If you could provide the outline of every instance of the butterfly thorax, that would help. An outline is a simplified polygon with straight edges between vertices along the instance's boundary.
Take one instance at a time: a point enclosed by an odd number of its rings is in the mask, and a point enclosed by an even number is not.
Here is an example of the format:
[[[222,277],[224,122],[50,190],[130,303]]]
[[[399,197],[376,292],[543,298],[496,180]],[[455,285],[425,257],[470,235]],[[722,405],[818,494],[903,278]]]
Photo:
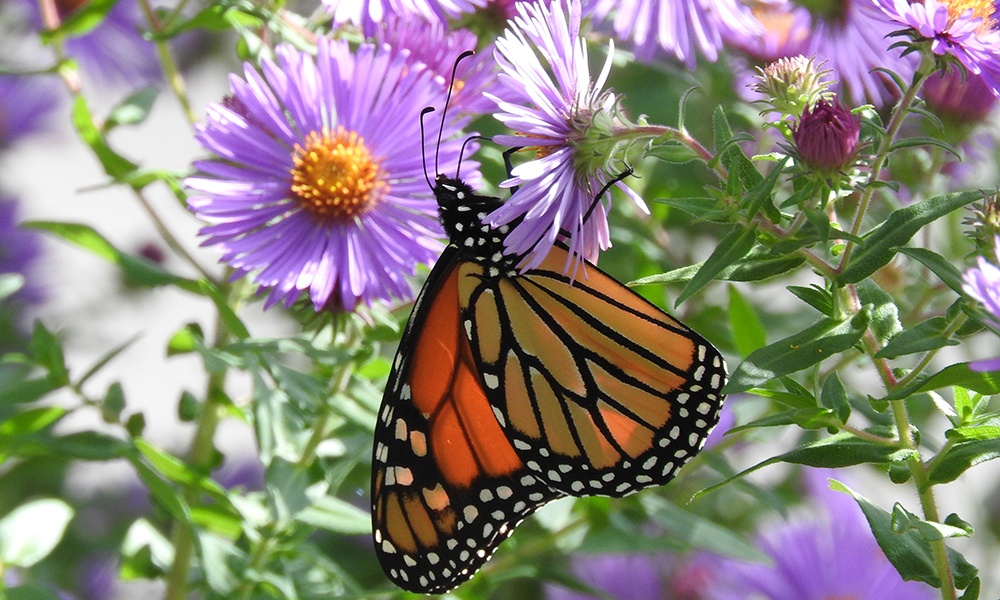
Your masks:
[[[487,216],[502,204],[501,199],[477,194],[465,182],[439,174],[435,181],[434,193],[439,205],[439,218],[451,244],[456,247],[460,255],[467,260],[495,268],[488,271],[492,276],[512,276],[516,271],[516,266],[520,259],[517,255],[505,255],[504,241],[509,230],[509,226],[492,227]]]

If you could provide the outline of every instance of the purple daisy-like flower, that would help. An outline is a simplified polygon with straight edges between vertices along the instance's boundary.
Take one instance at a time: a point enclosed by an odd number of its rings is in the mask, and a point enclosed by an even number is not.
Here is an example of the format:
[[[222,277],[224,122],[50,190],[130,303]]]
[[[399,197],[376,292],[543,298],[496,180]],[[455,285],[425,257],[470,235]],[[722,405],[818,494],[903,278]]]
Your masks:
[[[701,567],[711,570],[712,576],[704,578],[707,584],[702,597],[706,600],[827,600],[833,598],[877,598],[881,600],[929,600],[937,596],[934,589],[922,583],[904,581],[880,549],[858,505],[850,496],[828,489],[826,479],[830,472],[815,469],[806,471],[805,477],[811,503],[817,510],[814,515],[794,518],[783,525],[771,527],[758,540],[758,545],[772,560],[772,565],[750,564],[726,558],[712,557],[699,561]]]
[[[906,0],[870,0],[896,22],[910,28],[913,39],[929,42],[931,51],[939,55],[948,55],[954,57],[970,72],[980,76],[993,93],[1000,99],[1000,32],[997,20],[997,4],[992,0],[969,1],[965,0],[924,0],[911,3]]]
[[[963,290],[972,298],[981,303],[993,319],[997,326],[1000,327],[1000,270],[997,266],[1000,262],[1000,238],[994,238],[994,248],[996,264],[991,263],[981,256],[978,259],[978,267],[970,268],[964,275]],[[1000,370],[1000,357],[996,358],[970,363],[970,369],[977,371],[995,371]]]
[[[379,25],[392,18],[446,24],[449,19],[455,19],[485,5],[485,0],[322,0],[325,8],[331,14],[334,25],[347,23],[360,27],[365,36],[375,36]]]
[[[58,104],[58,93],[51,81],[37,78],[0,76],[0,147],[5,147],[22,138],[44,129],[50,124],[49,115]]]
[[[602,554],[582,555],[574,558],[571,568],[574,575],[579,580],[600,593],[599,595],[588,594],[553,585],[546,586],[546,597],[550,600],[593,600],[598,597],[616,600],[643,600],[667,597],[669,575],[672,562],[668,556],[634,553],[622,554]]]
[[[411,60],[423,62],[438,78],[445,86],[450,82],[457,58],[464,52],[477,49],[477,36],[469,30],[449,31],[444,25],[437,23],[428,23],[411,19],[391,18],[385,21],[376,33],[375,40],[380,43],[387,44],[395,50],[409,50]],[[496,78],[496,64],[492,55],[492,48],[488,47],[463,60],[457,64],[453,94],[448,108],[459,112],[481,114],[493,111],[496,103],[484,96],[484,92],[502,93]]]
[[[238,276],[247,275],[269,291],[266,307],[280,301],[289,306],[305,291],[317,309],[352,309],[360,302],[409,298],[413,294],[407,279],[418,263],[432,262],[442,249],[436,203],[427,185],[420,149],[436,142],[437,130],[421,135],[418,115],[425,106],[441,106],[445,90],[426,67],[408,60],[408,53],[363,43],[354,54],[346,43],[319,39],[316,57],[282,44],[276,51],[276,61],[265,60],[260,73],[247,63],[243,79],[231,75],[231,98],[209,107],[206,121],[199,126],[197,140],[219,158],[194,164],[201,173],[187,179],[190,209],[212,225],[202,229],[206,245],[217,246]],[[442,169],[455,172],[462,140],[442,141],[438,160]],[[446,140],[459,132],[461,121],[453,118],[443,129]]]
[[[537,158],[516,166],[502,186],[518,188],[504,205],[492,213],[491,220],[497,226],[518,222],[505,239],[509,252],[523,256],[522,269],[539,265],[563,231],[567,233],[571,262],[584,258],[595,262],[600,250],[610,246],[605,205],[595,199],[604,186],[619,174],[607,171],[608,153],[602,153],[592,145],[591,137],[609,136],[617,125],[616,96],[602,90],[610,69],[613,49],[599,77],[593,82],[590,77],[585,41],[580,37],[581,8],[578,0],[570,0],[567,8],[558,0],[551,5],[522,3],[517,5],[519,15],[497,43],[496,58],[503,72],[498,76],[510,95],[508,101],[489,94],[500,110],[494,116],[517,134],[494,136],[494,141],[505,146],[535,148]],[[642,199],[619,181],[615,184],[630,196],[642,210],[649,212]],[[579,263],[570,263],[567,270]]]
[[[82,69],[96,80],[105,84],[116,84],[139,85],[155,81],[159,76],[160,70],[153,44],[145,39],[140,28],[144,22],[136,0],[119,0],[108,12],[100,24],[84,35],[68,38],[65,43],[66,53],[80,62]],[[86,4],[88,0],[54,0],[60,19],[64,19]],[[37,0],[19,0],[28,12],[28,18],[35,28],[41,29],[43,24]]]
[[[870,101],[877,105],[886,105],[893,97],[896,89],[886,75],[874,70],[878,67],[888,69],[908,78],[916,68],[916,56],[902,56],[888,49],[892,42],[885,37],[899,27],[867,0],[847,0],[827,4],[825,11],[812,12],[789,0],[759,0],[749,5],[764,27],[764,33],[751,35],[727,35],[727,41],[741,49],[750,58],[760,63],[770,63],[780,58],[801,55],[811,58],[824,69],[832,71],[835,91],[855,105]]]
[[[718,51],[726,35],[755,35],[761,33],[761,26],[741,3],[735,0],[596,0],[592,6],[593,15],[600,20],[612,18],[611,23],[618,38],[632,40],[636,57],[641,60],[650,61],[665,52],[671,54],[690,68],[694,68],[697,50],[712,63],[718,58]]]

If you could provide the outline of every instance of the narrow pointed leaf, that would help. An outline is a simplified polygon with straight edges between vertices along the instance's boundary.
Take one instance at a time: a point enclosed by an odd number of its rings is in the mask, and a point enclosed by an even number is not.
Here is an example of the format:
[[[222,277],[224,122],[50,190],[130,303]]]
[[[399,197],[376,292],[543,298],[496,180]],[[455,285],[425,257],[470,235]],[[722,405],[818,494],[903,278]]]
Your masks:
[[[886,221],[864,236],[865,244],[855,250],[846,268],[837,278],[839,284],[856,283],[868,277],[878,269],[889,263],[895,255],[897,248],[903,246],[924,226],[962,207],[983,197],[983,192],[976,190],[970,190],[937,196],[893,212]]]
[[[753,247],[756,241],[756,231],[752,229],[745,229],[738,227],[720,241],[715,250],[681,292],[675,304],[676,307],[714,279],[720,272],[745,256]]]
[[[864,310],[851,319],[841,322],[832,319],[824,318],[807,329],[751,353],[733,373],[722,393],[729,394],[745,391],[750,388],[759,386],[777,378],[809,367],[850,348],[862,338],[870,320],[870,311]]]

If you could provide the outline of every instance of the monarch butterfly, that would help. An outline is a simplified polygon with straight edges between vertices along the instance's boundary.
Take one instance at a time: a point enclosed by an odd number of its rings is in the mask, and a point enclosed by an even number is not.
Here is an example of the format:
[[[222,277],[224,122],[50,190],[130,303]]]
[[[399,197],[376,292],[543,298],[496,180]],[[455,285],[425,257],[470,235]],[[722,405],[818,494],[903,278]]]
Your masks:
[[[643,488],[667,483],[700,448],[718,420],[726,374],[723,358],[709,342],[591,264],[574,279],[562,273],[569,254],[565,246],[557,245],[539,267],[519,274],[517,267],[520,257],[503,254],[507,227],[490,227],[488,216],[502,200],[476,194],[466,182],[437,173],[432,189],[439,205],[439,216],[450,242],[431,271],[416,301],[397,351],[378,415],[373,452],[372,497],[373,534],[378,559],[390,580],[412,592],[444,593],[471,577],[523,519],[547,502],[563,496],[605,495],[619,497]]]

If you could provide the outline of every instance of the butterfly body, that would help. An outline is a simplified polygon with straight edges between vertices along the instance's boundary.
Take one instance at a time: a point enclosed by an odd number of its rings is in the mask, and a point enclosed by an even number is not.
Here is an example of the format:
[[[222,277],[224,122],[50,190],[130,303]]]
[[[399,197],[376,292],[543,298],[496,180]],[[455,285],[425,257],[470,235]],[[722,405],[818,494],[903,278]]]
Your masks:
[[[726,374],[722,357],[707,341],[589,263],[573,278],[562,272],[569,259],[565,246],[557,246],[538,268],[518,273],[519,257],[503,254],[506,227],[491,227],[487,217],[502,201],[477,194],[463,181],[438,175],[434,185],[442,224],[451,242],[431,272],[414,306],[393,365],[377,423],[373,462],[373,524],[377,554],[389,578],[405,589],[427,593],[445,592],[472,576],[519,523],[540,506],[562,496],[608,495],[617,497],[667,482],[701,446],[718,417]]]

